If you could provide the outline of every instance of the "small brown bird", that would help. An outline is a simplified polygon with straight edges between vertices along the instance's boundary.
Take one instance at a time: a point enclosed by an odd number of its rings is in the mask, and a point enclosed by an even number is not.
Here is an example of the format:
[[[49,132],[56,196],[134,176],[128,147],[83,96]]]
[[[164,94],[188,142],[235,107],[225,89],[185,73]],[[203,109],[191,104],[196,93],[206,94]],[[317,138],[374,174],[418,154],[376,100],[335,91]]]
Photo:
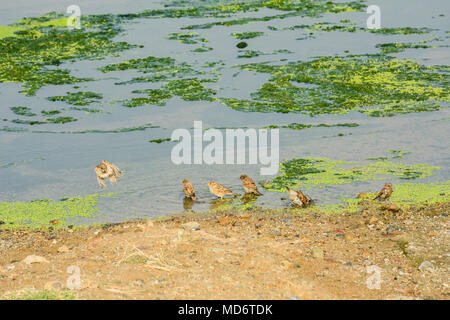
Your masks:
[[[301,190],[296,191],[288,187],[286,187],[286,188],[289,193],[288,199],[293,201],[293,203],[302,207],[306,207],[307,205],[311,203],[312,199],[308,196],[303,194]]]
[[[122,175],[122,171],[116,166],[109,162],[105,160],[102,160],[102,161],[99,165],[95,167],[95,171],[97,178],[97,180],[101,188],[106,188],[105,179],[109,178],[111,183],[112,184],[117,182],[117,178],[118,178]]]
[[[195,194],[195,191],[193,186],[189,179],[185,179],[182,181],[183,185],[183,190],[187,198],[189,198],[195,201],[197,198]]]
[[[252,179],[246,175],[244,174],[243,173],[240,177],[240,179],[243,185],[244,189],[247,194],[252,193],[259,196],[262,195],[258,190],[256,185]]]
[[[391,183],[386,183],[379,193],[377,195],[373,200],[384,200],[390,197],[393,191]]]
[[[237,196],[240,195],[233,192],[229,189],[221,185],[214,181],[209,181],[208,184],[210,192],[222,199],[223,197],[227,195],[232,195]]]

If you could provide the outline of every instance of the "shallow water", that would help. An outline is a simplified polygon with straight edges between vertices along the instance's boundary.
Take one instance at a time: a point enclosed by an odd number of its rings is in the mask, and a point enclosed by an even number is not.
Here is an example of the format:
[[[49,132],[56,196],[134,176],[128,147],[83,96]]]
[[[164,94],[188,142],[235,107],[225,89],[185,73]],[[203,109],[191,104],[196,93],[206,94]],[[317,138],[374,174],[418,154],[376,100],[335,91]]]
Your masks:
[[[198,69],[206,62],[221,60],[226,64],[219,81],[205,85],[217,90],[220,97],[247,98],[269,78],[268,74],[241,71],[234,66],[239,64],[268,61],[279,63],[281,58],[290,61],[309,60],[316,56],[343,55],[347,49],[353,54],[377,53],[376,44],[390,42],[414,42],[438,36],[445,37],[450,13],[448,1],[377,1],[381,9],[382,27],[428,27],[437,30],[425,35],[386,35],[365,33],[317,32],[312,39],[294,40],[305,35],[301,30],[269,31],[268,26],[282,27],[320,22],[337,22],[347,19],[364,28],[368,14],[358,12],[339,14],[326,14],[319,18],[296,17],[227,27],[219,26],[203,30],[193,30],[209,40],[206,45],[215,49],[202,53],[190,52],[199,45],[189,45],[166,39],[169,33],[190,32],[180,27],[232,18],[139,19],[123,25],[126,31],[114,39],[145,46],[122,52],[119,56],[97,61],[81,61],[65,63],[59,67],[69,69],[77,77],[92,77],[98,80],[78,84],[81,89],[75,90],[72,85],[46,86],[38,90],[36,96],[28,97],[19,93],[21,84],[0,83],[1,100],[0,119],[16,117],[9,108],[13,106],[28,106],[34,111],[65,108],[64,115],[71,115],[79,120],[71,123],[22,126],[4,122],[6,126],[27,128],[29,132],[0,132],[0,201],[26,201],[38,199],[58,199],[101,192],[118,192],[114,198],[102,198],[99,205],[101,215],[95,221],[119,221],[136,217],[157,217],[184,210],[181,180],[186,177],[192,181],[201,200],[195,203],[192,209],[202,211],[214,208],[216,204],[205,183],[214,179],[237,192],[243,192],[238,176],[244,172],[258,181],[273,178],[259,175],[260,165],[174,165],[169,158],[174,142],[148,143],[152,139],[169,138],[173,130],[179,128],[192,128],[195,120],[203,120],[203,127],[259,127],[294,123],[333,123],[356,122],[360,127],[313,128],[302,130],[280,129],[280,160],[307,157],[365,161],[369,157],[387,156],[388,150],[407,150],[413,152],[400,160],[410,164],[422,163],[443,167],[437,174],[420,182],[448,181],[450,177],[450,142],[449,109],[379,118],[353,111],[342,115],[311,116],[298,114],[261,113],[236,111],[216,102],[184,101],[174,96],[165,106],[147,105],[128,109],[116,100],[140,96],[130,91],[154,87],[149,83],[117,86],[113,83],[142,75],[132,70],[103,73],[96,68],[112,63],[149,56],[174,58],[188,63]],[[26,16],[39,16],[51,11],[63,12],[72,1],[60,1],[56,7],[50,0],[28,1],[1,4],[0,25],[5,25]],[[159,1],[77,1],[83,14],[136,12],[162,6]],[[376,191],[385,181],[369,181],[306,191],[321,204],[334,203],[345,197],[352,197],[360,191]],[[69,111],[70,105],[63,102],[51,102],[45,98],[79,90],[103,93],[103,100],[87,107],[103,109],[103,113],[88,114],[81,111]],[[408,49],[392,56],[413,59],[424,65],[450,65],[450,49],[446,47],[425,49]],[[118,184],[103,191],[99,190],[93,168],[103,158],[118,165],[125,172]],[[243,31],[265,31],[265,36],[247,40],[250,49],[270,53],[279,49],[288,49],[294,53],[263,55],[250,59],[239,59],[236,39],[229,34]],[[150,124],[158,127],[139,131],[119,133],[37,133],[32,131],[70,132],[88,130],[112,130]],[[286,207],[281,193],[260,190],[265,194],[254,204],[270,207]],[[239,13],[236,17],[262,17],[273,11],[265,9],[251,13]],[[446,38],[440,45],[449,45]],[[394,184],[402,181],[389,178]]]

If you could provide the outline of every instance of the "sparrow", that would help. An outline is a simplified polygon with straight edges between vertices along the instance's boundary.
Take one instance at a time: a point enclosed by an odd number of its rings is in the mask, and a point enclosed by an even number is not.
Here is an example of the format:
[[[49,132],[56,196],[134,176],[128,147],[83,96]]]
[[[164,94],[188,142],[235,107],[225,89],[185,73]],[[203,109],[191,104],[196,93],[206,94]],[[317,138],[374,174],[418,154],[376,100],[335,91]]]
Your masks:
[[[380,200],[378,199],[384,200],[390,197],[393,191],[391,183],[386,183],[379,193],[377,195],[373,200]]]
[[[97,180],[101,188],[106,188],[105,179],[109,178],[111,183],[116,183],[118,178],[122,175],[122,171],[116,166],[109,162],[105,160],[102,160],[102,161],[99,165],[95,167],[95,171],[97,178]]]
[[[187,198],[189,198],[194,201],[197,200],[197,197],[196,197],[194,188],[192,184],[189,179],[185,179],[182,181],[183,185],[183,190]]]
[[[301,190],[296,191],[287,187],[286,188],[289,194],[288,199],[292,201],[295,204],[302,207],[306,207],[307,205],[311,203],[312,199],[308,196],[303,194]]]
[[[209,181],[208,184],[210,192],[222,199],[223,197],[227,195],[232,195],[237,196],[239,195],[233,192],[229,189],[221,185],[214,181]]]
[[[243,173],[240,177],[240,179],[243,185],[244,189],[247,194],[251,193],[259,196],[262,195],[258,190],[256,185],[252,179],[246,175],[244,174]]]

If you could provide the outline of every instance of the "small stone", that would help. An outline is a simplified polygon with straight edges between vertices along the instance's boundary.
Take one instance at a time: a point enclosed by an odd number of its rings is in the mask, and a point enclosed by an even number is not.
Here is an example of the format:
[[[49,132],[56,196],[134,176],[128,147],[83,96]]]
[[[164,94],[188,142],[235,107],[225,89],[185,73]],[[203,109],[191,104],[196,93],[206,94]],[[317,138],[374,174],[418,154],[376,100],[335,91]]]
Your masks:
[[[312,247],[311,252],[312,256],[317,259],[322,259],[324,258],[324,254],[323,250],[317,247]]]
[[[379,220],[375,217],[371,217],[369,220],[369,225],[373,225],[377,223],[376,222]]]
[[[8,266],[4,266],[2,269],[3,272],[10,271],[14,269],[16,267],[13,265],[6,265]]]
[[[61,246],[60,249],[59,247],[57,251],[59,252],[57,253],[65,253],[69,252],[69,248],[66,246],[65,245]]]
[[[357,198],[360,199],[367,197],[367,193],[363,192],[362,192],[358,194]]]
[[[400,211],[400,207],[394,204],[390,203],[384,203],[381,207],[381,209],[393,212],[396,212]]]
[[[187,230],[194,231],[200,230],[200,224],[196,222],[192,221],[193,222],[188,222],[181,225],[183,229]]]
[[[141,288],[144,286],[145,282],[143,280],[139,279],[134,281],[130,284],[132,287]]]
[[[281,232],[279,230],[275,229],[274,228],[271,232],[272,235],[277,236],[281,236]]]
[[[35,263],[49,263],[49,261],[43,257],[35,255],[30,255],[21,261],[29,265]]]
[[[353,236],[351,234],[347,233],[346,233],[344,237],[346,241],[349,241],[353,240]]]
[[[423,261],[425,262],[422,262],[418,269],[421,271],[424,271],[428,269],[433,270],[434,270],[434,266],[433,263],[432,263],[428,261]]]

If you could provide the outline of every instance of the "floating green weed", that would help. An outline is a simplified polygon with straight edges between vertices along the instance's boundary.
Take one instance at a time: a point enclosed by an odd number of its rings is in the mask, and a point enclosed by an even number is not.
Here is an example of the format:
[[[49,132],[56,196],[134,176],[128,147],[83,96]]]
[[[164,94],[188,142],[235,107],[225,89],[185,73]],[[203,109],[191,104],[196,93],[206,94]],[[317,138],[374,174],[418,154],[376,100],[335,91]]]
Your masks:
[[[284,192],[287,185],[292,188],[317,187],[322,188],[328,186],[343,184],[359,181],[379,180],[384,179],[388,176],[394,176],[403,179],[421,179],[431,176],[433,171],[440,168],[422,164],[417,164],[411,165],[386,161],[370,163],[365,165],[358,165],[354,162],[341,161],[335,161],[323,158],[295,158],[281,163],[280,167],[281,175],[264,185],[265,188],[272,191]]]
[[[42,113],[42,115],[46,116],[50,116],[62,113],[58,110],[44,110],[40,112]]]
[[[237,39],[242,40],[250,39],[262,36],[264,35],[264,32],[236,32],[231,34],[231,35]]]
[[[297,130],[301,130],[309,128],[318,127],[357,127],[360,125],[356,123],[347,123],[327,124],[318,124],[316,125],[310,124],[290,123],[292,124],[284,125],[271,125],[264,128],[271,128],[269,129],[278,128],[285,128]]]
[[[450,96],[448,91],[449,81],[448,67],[442,66],[423,66],[414,61],[406,60],[398,60],[388,56],[370,55],[362,56],[332,57],[323,57],[307,62],[297,62],[284,65],[270,65],[266,63],[254,63],[240,66],[245,70],[271,74],[273,76],[258,91],[251,94],[252,100],[247,100],[228,98],[220,99],[224,104],[236,110],[260,112],[287,112],[303,113],[312,115],[330,113],[345,113],[351,110],[357,110],[372,116],[390,116],[400,113],[420,112],[437,110],[443,105],[449,101]]]
[[[97,102],[103,98],[102,94],[89,91],[87,92],[67,92],[67,95],[63,96],[52,96],[47,98],[48,100],[53,101],[63,101],[69,104],[79,106],[85,106],[92,103]]]
[[[53,68],[68,60],[85,59],[99,59],[111,54],[131,48],[132,46],[124,42],[113,42],[112,38],[118,34],[121,30],[113,21],[103,20],[94,17],[88,16],[83,18],[83,23],[86,28],[79,30],[68,30],[62,19],[55,23],[47,21],[39,22],[39,18],[30,18],[19,21],[15,26],[24,30],[15,33],[15,37],[8,37],[0,39],[0,82],[22,82],[24,88],[23,93],[33,96],[39,88],[46,85],[70,84],[93,79],[87,78],[78,78],[71,76],[69,70]]]
[[[65,123],[73,122],[77,121],[77,119],[69,116],[63,116],[65,117],[49,118],[48,117],[47,122],[52,123],[64,124]]]
[[[208,14],[212,15],[219,10],[223,13],[231,13],[252,11],[256,11],[262,8],[272,9],[287,12],[283,13],[261,17],[252,17],[242,18],[224,21],[219,21],[202,24],[186,26],[182,29],[207,29],[216,26],[223,26],[244,25],[252,22],[269,21],[275,19],[282,19],[297,16],[305,16],[314,17],[326,13],[338,13],[356,11],[361,11],[365,8],[363,4],[357,1],[342,3],[334,3],[331,1],[321,2],[310,0],[297,1],[287,0],[257,0],[246,2],[227,4],[221,6],[205,7],[197,7],[197,13],[203,12],[203,16]],[[180,10],[180,14],[185,13]]]
[[[412,153],[412,152],[405,150],[388,150],[390,151],[388,152],[393,154],[393,158],[403,158],[404,155],[407,155]]]
[[[27,107],[11,107],[10,109],[17,115],[25,116],[30,117],[36,116],[36,114],[32,112],[31,113],[31,108]]]
[[[450,181],[440,182],[424,184],[422,183],[401,183],[393,185],[393,192],[389,200],[391,202],[396,204],[402,208],[408,208],[414,205],[426,205],[438,203],[445,203],[450,201]],[[310,208],[312,210],[320,213],[331,214],[344,211],[352,212],[356,212],[360,210],[360,199],[350,198],[343,198],[339,204],[319,205]],[[375,197],[375,193],[368,193],[368,199],[372,199]]]
[[[0,202],[0,220],[5,223],[0,225],[0,229],[12,229],[25,227],[34,228],[39,228],[43,226],[50,226],[49,222],[58,219],[59,223],[55,225],[50,225],[54,228],[61,228],[73,223],[80,218],[90,218],[95,217],[98,213],[97,205],[99,197],[109,197],[113,195],[111,192],[110,194],[96,194],[83,197],[79,197],[69,198],[61,201],[47,200],[39,200],[27,202]]]
[[[201,83],[205,81],[194,78],[186,78],[188,79],[175,80],[171,80],[161,87],[161,89],[156,89],[134,90],[133,93],[144,93],[148,95],[148,97],[142,98],[133,98],[124,102],[124,105],[128,107],[135,107],[147,104],[154,104],[162,106],[166,104],[167,100],[174,96],[178,96],[182,99],[188,101],[213,101],[216,99],[212,96],[216,94],[215,90],[206,87]]]
[[[144,131],[150,128],[158,128],[158,126],[154,126],[149,123],[144,125],[132,127],[123,128],[108,130],[93,129],[78,131],[57,131],[59,132],[53,131],[31,131],[34,133],[50,133],[71,134],[77,134],[98,133],[124,133],[138,131]]]
[[[173,141],[170,139],[172,138],[159,138],[161,139],[157,139],[149,140],[150,143],[155,143],[159,144],[163,142]]]
[[[381,53],[384,54],[396,53],[404,51],[406,49],[415,49],[422,48],[420,49],[430,48],[434,48],[434,46],[417,43],[384,43],[382,44],[377,44],[376,47],[380,49],[381,49]]]
[[[196,32],[192,32],[188,33],[172,33],[168,35],[168,39],[171,40],[175,40],[181,43],[186,44],[193,44],[204,43],[208,42],[208,40],[204,38],[200,37],[200,35]]]

